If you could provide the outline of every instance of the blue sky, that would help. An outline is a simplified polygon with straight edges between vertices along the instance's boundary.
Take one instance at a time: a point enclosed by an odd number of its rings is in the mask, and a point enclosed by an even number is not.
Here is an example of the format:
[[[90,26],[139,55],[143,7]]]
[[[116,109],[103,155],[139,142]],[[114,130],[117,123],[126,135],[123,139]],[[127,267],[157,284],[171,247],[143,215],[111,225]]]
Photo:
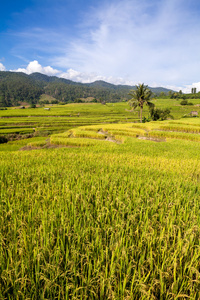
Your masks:
[[[162,86],[179,90],[190,91],[191,87],[196,87],[200,91],[200,0],[194,0],[55,0],[8,0],[1,3],[0,18],[0,70],[7,70],[22,71],[26,73],[39,72],[49,75],[54,75],[81,82],[90,82],[101,79],[116,84],[135,84],[142,82],[151,86]]]

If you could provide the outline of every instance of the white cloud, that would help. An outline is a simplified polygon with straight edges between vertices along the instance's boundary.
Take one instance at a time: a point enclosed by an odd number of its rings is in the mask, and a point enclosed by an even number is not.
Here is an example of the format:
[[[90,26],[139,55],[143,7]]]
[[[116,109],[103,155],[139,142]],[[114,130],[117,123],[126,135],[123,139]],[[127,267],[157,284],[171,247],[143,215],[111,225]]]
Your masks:
[[[43,66],[39,64],[37,60],[33,60],[35,61],[31,61],[26,68],[19,68],[15,70],[12,70],[10,71],[21,72],[28,74],[34,73],[37,72],[47,75],[52,76],[57,74],[61,72],[57,70],[52,68],[51,66],[41,67]]]
[[[6,70],[5,66],[1,63],[0,64],[0,71],[6,71]]]
[[[196,88],[197,92],[200,91],[200,82],[195,82],[197,83],[193,83],[186,85],[181,86],[169,85],[162,86],[164,87],[171,90],[175,91],[179,91],[182,90],[182,92],[188,94],[186,93],[191,93],[191,89],[194,88]],[[158,85],[156,85],[153,87],[158,87]]]
[[[197,83],[192,83],[191,85],[187,85],[183,87],[183,92],[186,93],[191,93],[191,89],[194,88],[196,88],[198,93],[199,90],[200,92],[200,82],[195,82]]]
[[[56,76],[62,78],[68,79],[76,82],[87,83],[93,82],[98,80],[102,80],[116,85],[122,84],[120,85],[130,85],[132,86],[137,84],[143,81],[134,81],[129,79],[125,77],[105,76],[97,75],[99,74],[92,72],[94,73],[81,72],[70,68],[65,73],[61,70],[55,69],[50,66],[43,67],[37,60],[36,60],[29,62],[26,68],[19,68],[16,70],[9,70],[11,71],[18,72],[22,72],[27,74],[31,74],[32,73],[37,72],[48,75],[49,76]],[[161,86],[171,90],[177,91],[181,90],[185,93],[190,93],[192,88],[196,87],[198,92],[199,90],[200,92],[200,82],[197,82],[182,86],[175,85],[161,84],[157,82],[152,82],[152,83],[148,85],[152,87],[157,87]],[[4,71],[6,70],[5,66],[1,63],[0,64],[0,71]]]
[[[84,83],[88,83],[100,80],[106,81],[115,84],[127,84],[134,85],[134,83],[123,78],[116,78],[111,76],[109,77],[99,75],[95,73],[90,73],[82,72],[71,69],[69,69],[65,72],[61,71],[62,70],[55,69],[50,66],[43,67],[37,60],[36,60],[29,62],[26,68],[19,68],[15,70],[9,70],[11,71],[18,72],[22,72],[26,74],[29,74],[37,72],[50,76],[56,76],[62,78],[68,79],[74,81]],[[1,63],[0,66],[1,68],[1,65],[5,68]]]
[[[189,81],[194,81],[199,77],[200,61],[200,38],[198,33],[199,27],[199,21],[187,11],[187,1],[183,0],[165,0],[161,1],[133,0],[129,0],[119,1],[115,0],[104,3],[92,10],[86,17],[87,20],[82,23],[82,30],[78,39],[75,37],[67,47],[63,45],[65,48],[65,55],[56,55],[52,61],[54,66],[63,67],[69,67],[73,69],[78,70],[82,73],[95,73],[102,76],[109,77],[120,77],[128,79],[133,82],[144,82],[149,85],[159,81],[161,85],[180,85],[185,84]]]
[[[43,65],[53,65],[44,67],[35,60],[30,62],[27,67],[14,70],[27,73],[38,72],[49,75],[54,75],[80,82],[91,82],[97,80],[103,80],[117,84],[135,84],[142,82],[151,86],[158,86],[169,87],[175,90],[188,90],[199,80],[200,58],[200,37],[199,33],[200,21],[198,14],[192,1],[184,0],[103,0],[94,2],[93,9],[86,4],[84,9],[88,12],[82,10],[76,22],[76,26],[69,24],[66,17],[64,23],[60,19],[59,27],[49,27],[45,26],[25,28],[23,32],[15,32],[18,42],[12,50],[13,56],[32,57],[29,61],[35,57],[43,61]],[[59,9],[59,3],[56,3],[56,8]]]
[[[87,83],[93,82],[95,81],[102,80],[110,83],[117,84],[122,84],[133,85],[136,84],[132,81],[127,80],[124,78],[116,77],[116,78],[111,76],[109,77],[99,75],[95,73],[91,73],[81,72],[71,69],[69,69],[65,72],[61,72],[58,76],[59,77],[67,79],[78,82]]]

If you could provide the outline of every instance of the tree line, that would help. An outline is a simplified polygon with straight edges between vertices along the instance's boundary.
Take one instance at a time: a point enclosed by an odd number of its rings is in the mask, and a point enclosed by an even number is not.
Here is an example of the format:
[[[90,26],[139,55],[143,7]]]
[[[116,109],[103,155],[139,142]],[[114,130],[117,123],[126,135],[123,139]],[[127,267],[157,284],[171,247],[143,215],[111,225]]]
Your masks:
[[[32,76],[21,73],[9,72],[0,72],[0,107],[18,106],[21,102],[26,102],[31,104],[35,104],[39,103],[40,97],[42,94],[46,94],[52,96],[60,102],[66,103],[77,102],[81,98],[94,97],[92,98],[98,99],[99,102],[116,102],[121,101],[128,98],[127,93],[127,88],[122,88],[117,90],[104,86],[99,85],[95,86],[87,84],[81,84],[75,83],[69,80],[65,80],[55,77],[51,77],[36,73]]]
[[[49,76],[38,73],[34,73],[29,75],[22,73],[0,71],[0,107],[15,106],[20,104],[20,102],[26,102],[31,104],[35,104],[39,103],[40,97],[43,94],[49,95],[55,98],[59,102],[66,103],[77,102],[84,98],[91,97],[102,103],[109,102],[113,102],[126,101],[130,99],[128,95],[129,91],[136,88],[135,86],[119,85],[115,85],[102,81],[97,81],[92,83],[86,84],[74,82],[63,78],[59,78],[55,76]],[[168,91],[163,88],[150,88],[154,93],[158,94],[161,90]]]
[[[191,91],[191,93],[183,93],[181,89],[179,92],[170,91],[166,93],[164,92],[159,93],[157,97],[157,98],[178,99],[176,100],[180,99],[184,99],[182,100],[189,99],[200,99],[200,93],[199,91],[198,93],[196,88],[192,88]]]

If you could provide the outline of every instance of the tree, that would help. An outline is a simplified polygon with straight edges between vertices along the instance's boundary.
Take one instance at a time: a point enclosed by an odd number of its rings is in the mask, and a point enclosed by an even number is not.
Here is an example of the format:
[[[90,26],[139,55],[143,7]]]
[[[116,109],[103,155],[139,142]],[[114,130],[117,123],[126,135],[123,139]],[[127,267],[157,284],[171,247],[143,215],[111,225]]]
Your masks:
[[[173,116],[169,113],[172,111],[168,108],[164,109],[160,109],[152,107],[150,109],[150,115],[153,121],[161,120],[165,120],[169,118],[173,119]]]
[[[195,87],[191,89],[191,93],[194,94],[196,94],[196,89],[197,91],[196,87]]]
[[[166,95],[163,91],[161,92],[160,93],[159,97],[161,98],[166,96]]]
[[[154,105],[153,103],[149,101],[152,95],[152,91],[149,89],[147,85],[146,86],[143,84],[138,84],[140,85],[136,85],[136,90],[130,91],[129,95],[132,97],[129,101],[129,105],[134,109],[138,107],[140,108],[140,121],[142,124],[142,113],[144,104],[145,104],[150,107],[154,107]]]
[[[171,99],[172,93],[172,91],[169,91],[168,94],[168,95]]]

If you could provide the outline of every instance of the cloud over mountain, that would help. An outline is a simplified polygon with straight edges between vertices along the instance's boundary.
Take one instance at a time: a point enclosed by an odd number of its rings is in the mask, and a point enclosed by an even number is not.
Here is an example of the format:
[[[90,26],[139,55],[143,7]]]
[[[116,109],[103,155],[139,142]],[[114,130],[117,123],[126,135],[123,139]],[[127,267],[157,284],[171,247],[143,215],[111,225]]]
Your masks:
[[[38,72],[47,75],[52,76],[57,74],[61,72],[49,66],[43,67],[39,64],[37,60],[34,60],[29,63],[26,68],[19,68],[15,70],[12,70],[10,71],[21,72],[28,74],[32,74],[30,73]]]
[[[1,49],[7,69],[12,69],[30,74],[32,72],[39,72],[49,75],[55,75],[81,82],[91,82],[99,79],[115,83],[134,84],[142,82],[151,86],[166,86],[184,90],[199,81],[200,58],[200,38],[199,34],[200,22],[199,16],[200,8],[200,2],[193,0],[108,0],[86,0],[76,0],[70,1],[60,0],[56,2],[51,0],[43,1],[36,0],[32,5],[26,4],[26,8],[22,9],[23,5],[17,6],[15,8],[21,7],[21,11],[12,15],[10,26],[1,35],[2,45]],[[5,68],[1,63],[0,68]],[[11,46],[8,50],[6,45]]]
[[[6,70],[5,66],[1,63],[0,64],[0,71],[5,71]]]

